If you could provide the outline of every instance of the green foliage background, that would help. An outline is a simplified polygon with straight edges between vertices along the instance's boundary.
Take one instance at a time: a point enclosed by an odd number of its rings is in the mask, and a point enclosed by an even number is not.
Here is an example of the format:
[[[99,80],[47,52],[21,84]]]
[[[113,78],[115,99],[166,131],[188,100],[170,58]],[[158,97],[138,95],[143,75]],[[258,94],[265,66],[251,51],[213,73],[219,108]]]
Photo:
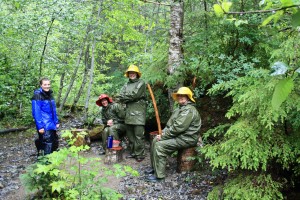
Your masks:
[[[75,82],[66,104],[72,104],[82,82],[85,64],[90,65],[92,43],[96,40],[94,78],[89,105],[89,112],[96,112],[97,108],[94,103],[100,93],[107,93],[114,96],[126,81],[124,73],[128,65],[132,63],[139,65],[143,74],[142,78],[153,86],[162,121],[169,118],[169,108],[167,89],[181,82],[186,86],[193,87],[200,112],[204,109],[207,116],[202,116],[204,129],[209,131],[203,133],[205,144],[202,152],[214,169],[225,170],[228,176],[224,182],[214,189],[208,198],[233,199],[282,199],[284,190],[299,184],[299,129],[300,125],[299,82],[300,61],[299,50],[300,41],[299,34],[300,19],[299,0],[266,0],[262,1],[224,0],[185,0],[183,33],[184,41],[184,61],[173,76],[169,76],[166,71],[168,60],[170,7],[136,0],[94,1],[53,0],[49,1],[19,0],[10,1],[5,0],[0,2],[0,96],[0,110],[1,128],[24,124],[32,124],[30,100],[34,89],[38,87],[39,76],[46,76],[50,77],[56,98],[59,90],[61,77],[65,75],[62,96],[65,94],[82,48],[88,54],[80,63]],[[202,99],[207,98],[212,99],[225,96],[232,100],[226,113],[227,123],[218,122],[219,126],[213,127],[206,119],[218,118],[213,108],[203,108]],[[79,100],[79,105],[85,105],[87,84]],[[154,119],[154,111],[149,98],[148,119]],[[162,0],[165,5],[174,1]],[[245,192],[250,196],[242,196]],[[42,56],[44,46],[46,51]],[[217,106],[222,102],[216,101]],[[101,11],[98,16],[99,7]]]

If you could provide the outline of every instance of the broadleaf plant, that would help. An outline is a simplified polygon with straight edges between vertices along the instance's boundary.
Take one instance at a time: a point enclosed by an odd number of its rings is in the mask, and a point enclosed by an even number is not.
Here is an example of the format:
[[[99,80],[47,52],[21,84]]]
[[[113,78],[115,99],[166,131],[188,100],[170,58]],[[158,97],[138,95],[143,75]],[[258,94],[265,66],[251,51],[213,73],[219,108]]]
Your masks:
[[[88,150],[88,146],[84,145],[85,146],[73,146],[63,148],[58,151],[43,157],[37,162],[27,167],[26,173],[22,174],[20,178],[27,192],[33,194],[38,198],[73,199],[98,199],[103,198],[117,200],[123,196],[116,191],[103,185],[108,182],[108,176],[113,175],[117,177],[121,177],[130,174],[137,177],[139,173],[128,166],[124,166],[117,164],[112,167],[105,166],[101,163],[101,159],[96,157],[95,158],[91,157],[88,158],[84,156],[84,152]],[[72,135],[70,131],[66,131],[62,136],[68,138],[70,146],[76,138],[69,137]],[[84,133],[78,133],[79,135],[84,136]]]

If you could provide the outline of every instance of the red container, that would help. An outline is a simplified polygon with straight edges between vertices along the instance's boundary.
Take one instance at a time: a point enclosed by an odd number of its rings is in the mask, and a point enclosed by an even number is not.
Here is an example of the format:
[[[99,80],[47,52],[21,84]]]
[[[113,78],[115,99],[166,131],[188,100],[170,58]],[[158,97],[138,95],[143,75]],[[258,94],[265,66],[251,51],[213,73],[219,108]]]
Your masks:
[[[113,146],[111,147],[118,147],[120,143],[120,141],[118,140],[113,140]]]

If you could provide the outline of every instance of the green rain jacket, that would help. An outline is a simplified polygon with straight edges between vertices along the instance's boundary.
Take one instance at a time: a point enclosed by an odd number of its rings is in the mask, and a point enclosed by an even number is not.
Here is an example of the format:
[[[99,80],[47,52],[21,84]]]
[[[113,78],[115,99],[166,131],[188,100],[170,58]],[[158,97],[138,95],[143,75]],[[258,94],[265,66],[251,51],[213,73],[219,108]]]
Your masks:
[[[123,123],[124,123],[125,114],[124,109],[120,104],[116,103],[109,103],[107,107],[102,107],[102,112],[101,110],[102,116],[102,118],[103,124],[107,124],[107,121],[111,119],[112,119],[114,124]]]
[[[144,81],[140,79],[135,79],[133,80],[129,79],[129,80],[122,88],[120,93],[119,98],[121,102],[126,104],[126,109],[125,122],[126,124],[135,125],[145,125],[146,117],[146,85]]]
[[[181,105],[179,108],[175,109],[172,115],[168,121],[166,126],[163,130],[163,134],[161,140],[165,140],[173,138],[175,138],[178,143],[181,144],[189,144],[192,146],[196,146],[199,136],[199,132],[201,125],[201,120],[199,112],[197,110],[192,102],[187,102],[189,103],[185,105]]]

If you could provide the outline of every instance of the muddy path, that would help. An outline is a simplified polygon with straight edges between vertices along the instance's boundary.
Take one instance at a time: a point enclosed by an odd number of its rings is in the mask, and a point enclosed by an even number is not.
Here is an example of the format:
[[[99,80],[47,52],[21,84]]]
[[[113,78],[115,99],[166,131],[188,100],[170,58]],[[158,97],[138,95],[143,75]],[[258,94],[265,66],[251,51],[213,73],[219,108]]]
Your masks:
[[[167,166],[167,177],[164,182],[154,183],[145,182],[146,175],[144,173],[145,168],[150,165],[149,142],[145,140],[146,154],[146,158],[141,162],[137,162],[132,159],[126,159],[125,157],[128,153],[124,150],[123,159],[120,164],[125,165],[129,165],[140,173],[139,177],[128,176],[121,178],[112,177],[107,184],[108,187],[113,188],[123,195],[123,199],[141,199],[189,199],[187,200],[196,199],[206,199],[208,193],[219,178],[211,174],[209,170],[201,171],[177,173],[176,170],[176,158],[169,158]],[[36,150],[34,144],[35,133],[33,129],[24,132],[4,134],[0,135],[0,143],[1,147],[0,156],[0,199],[5,200],[19,200],[34,199],[33,197],[27,196],[21,183],[19,177],[19,175],[25,172],[25,168],[36,161]],[[100,141],[92,141],[91,148],[85,155],[91,157],[100,157],[104,159],[104,155],[99,155],[100,145]],[[67,144],[60,138],[60,147]],[[67,122],[62,128],[63,129],[71,128],[70,127]],[[79,125],[73,122],[73,127]]]

